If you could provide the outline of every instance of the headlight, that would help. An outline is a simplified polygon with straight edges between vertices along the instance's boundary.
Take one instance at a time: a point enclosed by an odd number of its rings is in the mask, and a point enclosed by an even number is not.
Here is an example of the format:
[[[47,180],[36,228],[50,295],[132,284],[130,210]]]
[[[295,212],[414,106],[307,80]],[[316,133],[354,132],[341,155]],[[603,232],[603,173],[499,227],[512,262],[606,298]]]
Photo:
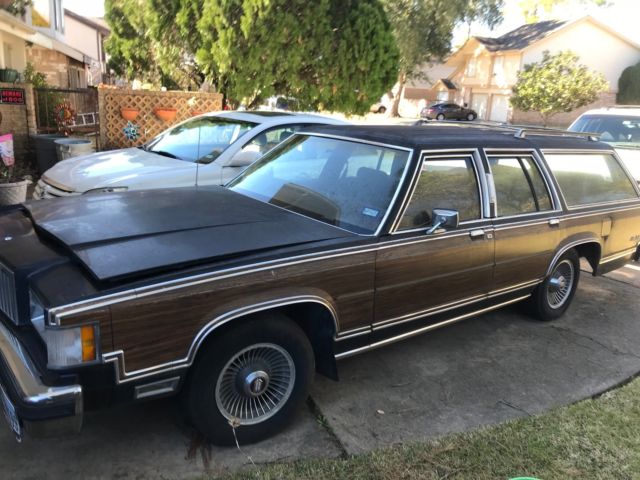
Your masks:
[[[128,189],[128,187],[123,186],[121,187],[105,187],[89,190],[84,193],[85,194],[107,193],[115,193],[126,192]]]
[[[73,366],[97,360],[96,329],[95,325],[84,325],[79,327],[65,328],[46,328],[43,337],[47,346],[48,356],[48,366],[54,368]]]

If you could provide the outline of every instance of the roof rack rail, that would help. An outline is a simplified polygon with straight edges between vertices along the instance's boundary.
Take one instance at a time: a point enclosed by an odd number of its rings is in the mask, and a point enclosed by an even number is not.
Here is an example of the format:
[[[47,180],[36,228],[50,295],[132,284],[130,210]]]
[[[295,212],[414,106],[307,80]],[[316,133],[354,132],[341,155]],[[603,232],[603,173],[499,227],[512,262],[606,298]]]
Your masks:
[[[484,128],[489,127],[502,129],[514,132],[514,138],[526,138],[527,135],[550,136],[560,136],[584,138],[590,141],[598,141],[600,134],[591,132],[576,132],[555,128],[523,125],[500,123],[478,120],[471,122],[449,121],[445,120],[441,121],[433,120],[420,119],[413,125],[436,124],[453,124],[468,127],[477,127]]]
[[[622,105],[614,104],[616,105],[610,105],[603,108],[608,109],[616,108],[623,109],[640,109],[640,105]]]

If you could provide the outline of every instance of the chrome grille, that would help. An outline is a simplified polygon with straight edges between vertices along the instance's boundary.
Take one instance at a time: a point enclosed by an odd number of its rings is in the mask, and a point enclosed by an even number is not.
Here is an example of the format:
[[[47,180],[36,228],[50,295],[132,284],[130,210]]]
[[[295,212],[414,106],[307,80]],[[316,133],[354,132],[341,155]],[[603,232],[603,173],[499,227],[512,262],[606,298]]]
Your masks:
[[[13,273],[7,269],[7,268],[0,264],[0,310],[14,322],[18,323],[18,311],[15,287],[15,283]]]
[[[40,179],[37,183],[34,190],[33,199],[46,199],[63,197],[75,195],[78,195],[78,192],[75,192],[55,186],[49,183],[42,179]]]

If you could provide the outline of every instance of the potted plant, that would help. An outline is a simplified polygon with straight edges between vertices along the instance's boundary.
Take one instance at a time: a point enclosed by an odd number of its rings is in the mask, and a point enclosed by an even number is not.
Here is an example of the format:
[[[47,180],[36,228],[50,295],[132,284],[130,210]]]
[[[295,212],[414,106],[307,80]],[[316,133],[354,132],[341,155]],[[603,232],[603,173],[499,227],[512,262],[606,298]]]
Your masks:
[[[163,107],[156,107],[153,111],[156,116],[161,120],[165,122],[169,122],[175,119],[177,112],[177,108]]]
[[[15,164],[13,149],[13,139],[11,134],[0,136],[0,206],[17,204],[26,200],[28,186],[31,182]]]
[[[122,118],[129,122],[133,122],[137,117],[139,113],[139,109],[138,108],[130,107],[121,107],[120,110]]]

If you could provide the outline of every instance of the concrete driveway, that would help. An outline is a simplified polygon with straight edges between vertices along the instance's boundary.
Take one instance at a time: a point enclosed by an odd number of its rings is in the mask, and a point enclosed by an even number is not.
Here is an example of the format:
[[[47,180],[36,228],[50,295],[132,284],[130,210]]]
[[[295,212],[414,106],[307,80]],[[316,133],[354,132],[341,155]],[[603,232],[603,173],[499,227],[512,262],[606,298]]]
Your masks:
[[[313,457],[329,457],[357,453],[400,442],[420,440],[532,414],[589,397],[615,386],[640,371],[640,264],[631,265],[604,278],[595,279],[584,273],[570,312],[556,323],[540,323],[525,317],[517,306],[492,313],[340,362],[341,383],[318,377],[312,391],[312,400],[288,430],[271,440],[248,447],[223,449],[209,446],[182,421],[177,404],[172,399],[129,406],[87,415],[82,435],[61,439],[39,440],[27,439],[19,446],[0,423],[0,460],[2,478],[83,478],[153,479],[170,478],[189,478],[207,473],[216,476],[254,464]]]

